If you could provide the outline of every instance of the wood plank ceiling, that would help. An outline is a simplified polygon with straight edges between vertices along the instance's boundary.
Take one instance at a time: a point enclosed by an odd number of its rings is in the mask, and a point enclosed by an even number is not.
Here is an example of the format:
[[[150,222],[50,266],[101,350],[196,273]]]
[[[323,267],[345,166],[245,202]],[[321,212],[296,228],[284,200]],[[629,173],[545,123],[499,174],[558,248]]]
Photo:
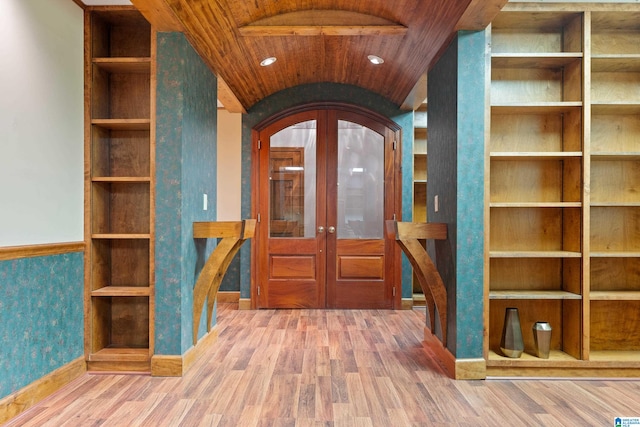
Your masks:
[[[458,30],[479,30],[486,27],[507,0],[224,0],[132,0],[132,2],[159,31],[182,31],[220,80],[219,98],[229,111],[245,111],[264,98],[288,87],[315,82],[331,82],[354,85],[376,92],[398,105],[414,109],[425,97],[424,76]],[[374,65],[367,59],[368,55],[376,55],[384,60],[384,64]],[[265,67],[259,65],[266,57],[277,57],[275,64]]]

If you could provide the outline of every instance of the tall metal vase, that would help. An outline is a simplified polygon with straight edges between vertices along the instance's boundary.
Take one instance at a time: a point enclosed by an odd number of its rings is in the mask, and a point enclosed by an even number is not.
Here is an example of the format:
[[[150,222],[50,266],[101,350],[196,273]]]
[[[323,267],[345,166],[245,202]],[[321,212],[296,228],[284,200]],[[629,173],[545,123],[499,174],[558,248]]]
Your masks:
[[[524,350],[524,345],[518,309],[513,307],[508,307],[505,312],[505,316],[501,340],[500,347],[501,350],[504,355],[511,358],[519,358]]]

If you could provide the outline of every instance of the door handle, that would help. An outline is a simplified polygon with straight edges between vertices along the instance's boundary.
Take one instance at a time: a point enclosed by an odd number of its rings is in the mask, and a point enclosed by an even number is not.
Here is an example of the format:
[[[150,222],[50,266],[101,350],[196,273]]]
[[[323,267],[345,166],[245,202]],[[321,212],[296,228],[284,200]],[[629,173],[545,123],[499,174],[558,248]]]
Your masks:
[[[329,226],[327,230],[328,232],[328,233],[332,234],[335,233],[335,227],[333,226]]]
[[[317,230],[318,233],[320,234],[324,233],[325,229],[323,226],[319,226]]]

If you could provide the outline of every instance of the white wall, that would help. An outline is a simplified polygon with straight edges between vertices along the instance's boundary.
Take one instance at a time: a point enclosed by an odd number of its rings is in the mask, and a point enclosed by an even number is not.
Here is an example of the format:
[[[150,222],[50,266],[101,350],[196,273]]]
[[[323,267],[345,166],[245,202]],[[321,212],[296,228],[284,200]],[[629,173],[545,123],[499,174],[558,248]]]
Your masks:
[[[83,241],[83,10],[71,0],[0,0],[0,246]]]
[[[241,200],[241,152],[242,118],[241,114],[233,113],[218,108],[217,160],[217,221],[237,221],[241,219]]]

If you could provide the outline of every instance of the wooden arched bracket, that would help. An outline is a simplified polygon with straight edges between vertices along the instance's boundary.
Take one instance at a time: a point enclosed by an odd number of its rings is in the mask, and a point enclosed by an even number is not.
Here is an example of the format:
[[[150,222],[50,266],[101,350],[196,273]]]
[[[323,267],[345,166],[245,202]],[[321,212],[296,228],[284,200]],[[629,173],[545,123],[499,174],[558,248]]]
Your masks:
[[[447,225],[443,223],[419,223],[399,222],[392,220],[386,220],[387,235],[395,240],[409,259],[423,291],[430,317],[432,332],[435,324],[435,309],[437,308],[441,327],[443,343],[446,347],[447,315],[447,298],[446,289],[437,269],[420,241],[429,239],[442,240],[447,239]]]
[[[197,344],[198,336],[198,329],[205,300],[207,300],[207,332],[211,329],[213,310],[218,291],[223,278],[232,260],[244,242],[255,235],[256,221],[255,219],[241,221],[229,222],[193,222],[193,229],[194,238],[222,238],[209,257],[199,275],[194,288],[193,303],[193,344]]]

